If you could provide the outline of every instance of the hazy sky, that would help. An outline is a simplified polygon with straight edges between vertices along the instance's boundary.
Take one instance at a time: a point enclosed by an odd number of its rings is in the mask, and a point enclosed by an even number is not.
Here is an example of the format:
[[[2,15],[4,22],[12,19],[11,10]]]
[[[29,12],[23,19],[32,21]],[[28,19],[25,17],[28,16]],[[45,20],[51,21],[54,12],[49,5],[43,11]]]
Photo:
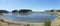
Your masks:
[[[0,9],[9,10],[10,11],[11,10],[18,9],[16,10],[21,9],[31,9],[35,11],[39,11],[48,10],[55,8],[56,9],[60,9],[60,0],[0,0]]]

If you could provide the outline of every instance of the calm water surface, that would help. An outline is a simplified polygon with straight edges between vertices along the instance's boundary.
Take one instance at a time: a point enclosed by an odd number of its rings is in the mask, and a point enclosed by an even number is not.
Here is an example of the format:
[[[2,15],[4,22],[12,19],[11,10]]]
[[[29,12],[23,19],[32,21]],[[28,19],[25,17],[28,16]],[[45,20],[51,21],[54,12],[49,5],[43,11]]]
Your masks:
[[[8,14],[0,15],[1,16],[5,19],[8,18],[9,20],[20,21],[29,22],[33,22],[37,23],[40,22],[44,22],[44,21],[49,19],[52,20],[56,18],[56,15],[49,14],[39,13],[34,13],[28,14],[24,14],[12,13],[6,13]]]

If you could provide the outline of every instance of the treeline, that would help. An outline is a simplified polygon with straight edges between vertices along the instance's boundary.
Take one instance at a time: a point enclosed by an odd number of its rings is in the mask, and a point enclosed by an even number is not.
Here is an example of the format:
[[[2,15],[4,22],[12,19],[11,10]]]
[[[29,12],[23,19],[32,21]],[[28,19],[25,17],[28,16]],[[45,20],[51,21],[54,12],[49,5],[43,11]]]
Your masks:
[[[44,12],[60,12],[60,10],[47,10]]]
[[[13,10],[12,13],[23,13],[32,12],[32,10],[26,9],[22,9],[20,10]]]
[[[20,10],[12,10],[11,13],[23,13],[32,12],[32,10],[28,9],[22,9]],[[60,10],[47,10],[44,12],[60,12]],[[5,10],[0,10],[0,13],[9,13],[9,11]]]
[[[0,10],[0,13],[8,13],[10,11],[4,10]]]
[[[49,12],[60,12],[60,10],[52,10]]]
[[[32,12],[32,10],[26,9],[23,9],[19,10],[13,10],[10,12],[15,13],[23,13]],[[9,11],[5,10],[0,10],[0,13],[9,13]]]

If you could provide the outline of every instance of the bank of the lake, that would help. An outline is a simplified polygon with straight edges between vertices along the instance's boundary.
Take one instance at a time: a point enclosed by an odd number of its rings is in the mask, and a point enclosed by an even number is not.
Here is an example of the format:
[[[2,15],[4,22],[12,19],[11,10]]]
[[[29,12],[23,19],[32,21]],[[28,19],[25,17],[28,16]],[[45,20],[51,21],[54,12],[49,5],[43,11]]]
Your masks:
[[[54,26],[60,26],[60,12],[56,12],[57,18],[53,21],[52,21],[51,25]]]
[[[0,23],[5,24],[1,26],[25,26],[29,24],[31,25],[29,26],[44,26],[44,23],[32,23],[26,22],[22,21],[24,22],[20,21],[18,22],[11,20],[10,21],[8,18],[3,20],[5,21]],[[50,14],[49,13],[49,15],[50,15]],[[16,16],[16,15],[15,14],[15,16]]]

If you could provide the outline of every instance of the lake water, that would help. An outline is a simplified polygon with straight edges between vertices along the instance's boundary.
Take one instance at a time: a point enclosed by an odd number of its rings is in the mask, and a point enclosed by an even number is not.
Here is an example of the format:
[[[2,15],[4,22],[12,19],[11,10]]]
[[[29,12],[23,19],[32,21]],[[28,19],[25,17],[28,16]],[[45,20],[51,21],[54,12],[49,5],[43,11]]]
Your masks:
[[[6,13],[8,14],[0,15],[0,16],[4,18],[4,19],[8,18],[10,20],[19,21],[30,22],[34,22],[32,23],[36,22],[34,23],[44,22],[46,20],[51,19],[49,20],[54,20],[56,17],[56,15],[49,14],[41,13],[34,13],[28,14],[24,14],[12,13]]]

